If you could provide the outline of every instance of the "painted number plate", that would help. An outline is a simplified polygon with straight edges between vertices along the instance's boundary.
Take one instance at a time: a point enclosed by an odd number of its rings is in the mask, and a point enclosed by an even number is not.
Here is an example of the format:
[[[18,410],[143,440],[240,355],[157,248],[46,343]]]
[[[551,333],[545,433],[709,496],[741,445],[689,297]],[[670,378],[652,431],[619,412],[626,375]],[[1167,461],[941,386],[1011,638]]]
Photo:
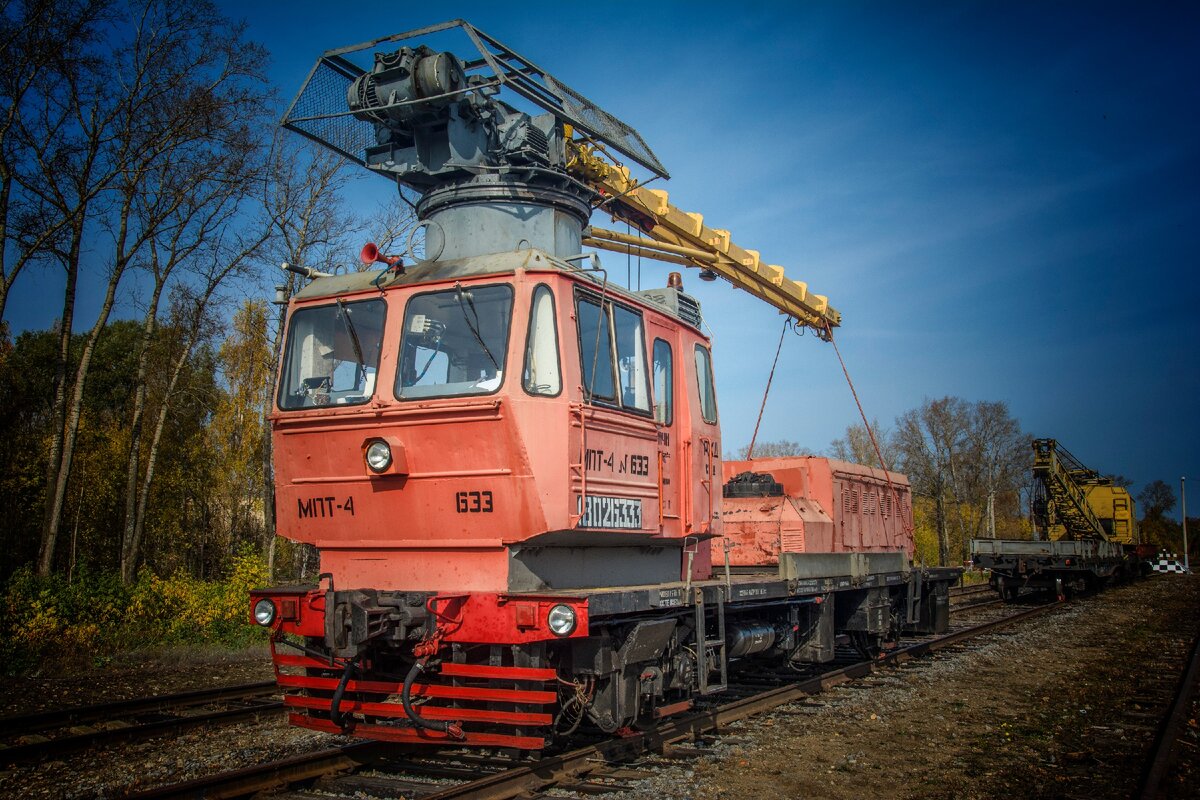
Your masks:
[[[610,528],[638,530],[642,529],[642,501],[638,499],[594,495],[586,497],[586,508],[577,527],[586,528]]]

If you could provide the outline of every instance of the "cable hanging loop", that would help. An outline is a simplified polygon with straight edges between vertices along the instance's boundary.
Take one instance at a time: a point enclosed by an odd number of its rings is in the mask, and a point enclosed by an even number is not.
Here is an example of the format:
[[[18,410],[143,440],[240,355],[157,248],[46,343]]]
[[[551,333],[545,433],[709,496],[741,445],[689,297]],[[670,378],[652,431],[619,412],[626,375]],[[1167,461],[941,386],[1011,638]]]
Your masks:
[[[784,337],[791,322],[790,317],[785,317],[783,327],[772,366],[764,392],[751,442],[748,449],[747,456],[747,460],[752,460],[754,448],[765,408],[765,406],[781,350]]]
[[[825,339],[830,342],[833,346],[864,425],[877,456],[895,505],[897,515],[906,534],[912,535],[913,527],[904,516],[901,501],[897,491],[890,478],[890,470],[884,459],[874,432],[866,417],[860,400],[839,349],[834,338],[832,325],[825,320]]]

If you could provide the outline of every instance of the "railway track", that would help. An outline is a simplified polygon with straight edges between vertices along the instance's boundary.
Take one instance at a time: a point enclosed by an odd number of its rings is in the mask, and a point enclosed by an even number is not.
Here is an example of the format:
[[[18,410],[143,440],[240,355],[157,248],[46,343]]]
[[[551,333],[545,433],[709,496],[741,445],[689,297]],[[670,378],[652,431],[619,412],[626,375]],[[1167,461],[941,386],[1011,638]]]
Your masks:
[[[951,587],[949,591],[949,602],[952,609],[963,609],[979,605],[986,605],[998,602],[999,598],[997,594],[990,584],[979,584],[963,586]]]
[[[1174,686],[1174,692],[1155,732],[1149,758],[1140,778],[1138,797],[1142,800],[1153,800],[1165,794],[1170,771],[1177,758],[1182,736],[1188,724],[1193,699],[1197,692],[1197,684],[1200,680],[1200,634],[1192,642],[1186,664]]]
[[[885,667],[897,666],[1055,609],[1057,604],[1030,607],[1012,606],[972,612],[988,618],[968,623],[960,622],[950,634],[917,640],[871,661],[853,661],[762,690],[761,684],[771,677],[756,673],[744,684],[731,686],[732,699],[668,719],[645,731],[628,731],[569,751],[535,760],[517,761],[464,750],[406,751],[372,742],[355,743],[130,795],[141,800],[190,797],[223,798],[247,797],[268,790],[309,785],[326,797],[386,796],[438,800],[461,798],[500,800],[515,797],[536,797],[548,790],[586,795],[609,793],[649,774],[628,762],[652,753],[656,759],[686,759],[703,752],[690,744],[732,723],[819,694],[831,688],[868,677]],[[311,797],[305,791],[293,797]]]
[[[274,681],[259,682],[120,701],[0,718],[0,765],[33,760],[79,750],[98,744],[159,736],[188,728],[257,717],[262,714],[281,712],[283,707],[277,696],[277,687]]]

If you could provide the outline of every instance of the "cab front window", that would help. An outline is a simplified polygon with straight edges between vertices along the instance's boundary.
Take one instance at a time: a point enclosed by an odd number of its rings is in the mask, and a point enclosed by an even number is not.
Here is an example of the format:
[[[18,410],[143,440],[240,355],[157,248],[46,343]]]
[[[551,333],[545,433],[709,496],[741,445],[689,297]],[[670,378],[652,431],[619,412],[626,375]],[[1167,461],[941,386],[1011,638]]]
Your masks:
[[[396,398],[405,399],[490,394],[499,390],[504,375],[513,301],[513,289],[507,285],[457,287],[453,289],[416,295],[409,300],[404,316],[400,362],[395,388]]]
[[[296,309],[291,315],[286,353],[279,387],[278,404],[283,411],[331,405],[353,405],[366,403],[373,394],[379,362],[386,307],[384,302],[376,299],[345,303],[339,299],[334,304]]]

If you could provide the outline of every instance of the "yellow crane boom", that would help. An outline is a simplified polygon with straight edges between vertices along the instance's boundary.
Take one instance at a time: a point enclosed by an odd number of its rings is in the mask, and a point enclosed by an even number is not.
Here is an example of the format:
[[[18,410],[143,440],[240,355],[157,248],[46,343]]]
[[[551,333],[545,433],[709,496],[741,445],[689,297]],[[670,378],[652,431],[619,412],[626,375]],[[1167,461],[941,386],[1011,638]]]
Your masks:
[[[707,227],[701,214],[684,211],[671,204],[667,191],[646,188],[631,177],[628,168],[612,163],[602,156],[603,146],[573,137],[571,126],[565,126],[568,151],[567,171],[577,179],[589,185],[605,198],[601,205],[614,216],[636,225],[649,239],[592,226],[584,230],[584,244],[600,249],[643,256],[696,268],[714,273],[761,299],[826,339],[831,337],[831,328],[841,325],[841,314],[831,307],[826,296],[810,292],[806,283],[787,279],[781,266],[761,263],[759,251],[745,249],[732,242],[729,231]]]

